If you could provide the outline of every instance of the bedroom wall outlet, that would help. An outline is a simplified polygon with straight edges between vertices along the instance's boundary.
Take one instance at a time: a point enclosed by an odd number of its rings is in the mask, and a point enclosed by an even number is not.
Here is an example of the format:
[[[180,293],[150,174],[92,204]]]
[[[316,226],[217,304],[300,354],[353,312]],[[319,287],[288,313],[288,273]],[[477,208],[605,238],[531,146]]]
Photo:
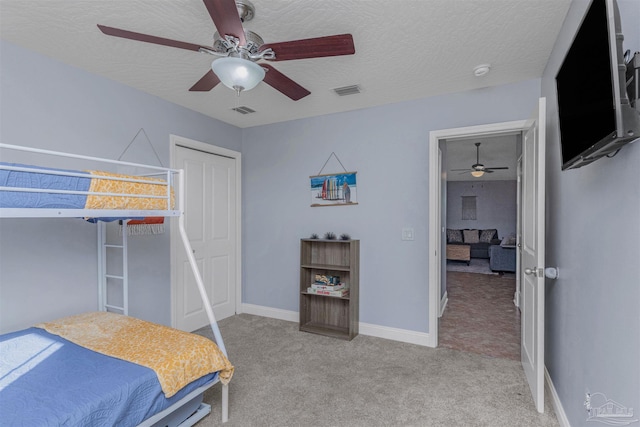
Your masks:
[[[414,229],[412,228],[403,228],[402,231],[402,240],[407,241],[413,241],[414,239]]]

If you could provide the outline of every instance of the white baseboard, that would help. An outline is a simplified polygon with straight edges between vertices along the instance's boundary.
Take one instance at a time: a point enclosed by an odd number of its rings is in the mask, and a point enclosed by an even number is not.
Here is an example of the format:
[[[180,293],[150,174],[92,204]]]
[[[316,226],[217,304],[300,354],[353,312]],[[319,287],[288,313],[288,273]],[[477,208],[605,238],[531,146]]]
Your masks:
[[[445,291],[441,299],[440,304],[440,310],[439,317],[442,317],[443,314],[445,309],[448,302],[448,293],[449,292]]]
[[[360,322],[359,325],[359,333],[365,335],[425,346],[433,347],[431,337],[429,333],[425,333],[394,328]],[[241,307],[243,313],[299,323],[299,313],[297,312],[243,303]]]
[[[243,303],[241,306],[242,313],[244,313],[282,320],[294,322],[299,322],[299,313],[297,312],[256,305]]]
[[[428,346],[432,347],[430,333],[426,333],[406,330],[371,324],[360,322],[359,325],[359,330],[360,334],[402,342],[425,346]]]
[[[559,423],[561,427],[571,427],[556,390],[551,379],[548,371],[545,366],[545,381],[548,390],[551,396],[552,403]]]

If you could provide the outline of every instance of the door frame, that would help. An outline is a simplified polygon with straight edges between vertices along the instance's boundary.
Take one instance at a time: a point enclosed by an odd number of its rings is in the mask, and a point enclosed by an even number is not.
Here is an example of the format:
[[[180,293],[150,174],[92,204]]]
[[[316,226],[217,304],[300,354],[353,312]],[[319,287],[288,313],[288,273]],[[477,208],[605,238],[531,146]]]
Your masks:
[[[236,216],[235,220],[236,224],[236,240],[235,245],[236,249],[235,253],[236,259],[235,314],[241,313],[242,301],[242,264],[241,231],[242,227],[241,218],[241,187],[241,153],[236,151],[172,134],[170,136],[170,167],[176,169],[176,149],[180,147],[229,158],[235,160],[236,198]],[[175,297],[177,285],[176,268],[175,268],[178,251],[183,251],[184,249],[178,230],[177,218],[171,218],[170,237],[170,259],[171,281],[171,326],[175,328],[177,324],[175,303],[176,299]]]
[[[524,131],[527,127],[528,120],[513,121],[438,130],[429,132],[429,183],[428,187],[429,213],[429,222],[428,226],[429,234],[429,258],[428,262],[429,268],[428,286],[429,304],[428,316],[429,332],[429,339],[427,345],[434,348],[438,346],[438,337],[440,306],[441,274],[441,264],[443,254],[439,244],[443,232],[440,215],[442,202],[439,188],[441,184],[442,168],[438,160],[439,141],[449,139],[467,137],[483,137]],[[519,288],[515,292],[519,295]]]
[[[517,160],[517,214],[516,237],[516,290],[514,296],[514,305],[520,309],[522,300],[521,295],[521,248],[522,226],[522,185],[523,181],[522,170],[523,153],[521,152]],[[522,147],[524,137],[522,137],[520,143]]]

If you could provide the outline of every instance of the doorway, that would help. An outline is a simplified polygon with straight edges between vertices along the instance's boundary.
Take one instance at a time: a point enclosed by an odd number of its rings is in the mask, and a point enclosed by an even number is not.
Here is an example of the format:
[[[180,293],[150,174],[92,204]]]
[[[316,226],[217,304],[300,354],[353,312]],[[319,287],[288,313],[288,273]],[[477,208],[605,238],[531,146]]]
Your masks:
[[[171,135],[171,164],[173,168],[185,170],[185,228],[216,319],[220,320],[235,314],[240,306],[241,297],[240,200],[241,179],[240,166],[240,153],[208,144]],[[210,323],[208,317],[177,232],[177,227],[171,226],[171,255],[172,265],[171,296],[172,326],[185,331],[193,331]]]
[[[442,265],[442,298],[447,304],[441,308],[439,326],[439,346],[501,358],[520,360],[520,312],[514,301],[516,290],[516,256],[515,237],[517,232],[518,194],[518,158],[521,152],[522,131],[477,137],[449,138],[439,144],[443,156],[442,207],[441,227],[446,230],[444,235],[446,259]]]
[[[440,142],[448,138],[477,137],[515,132],[522,132],[522,160],[520,166],[522,181],[522,196],[518,198],[520,204],[521,220],[518,226],[517,257],[517,300],[522,313],[521,322],[521,362],[538,412],[544,412],[544,343],[545,249],[545,159],[546,99],[541,97],[528,120],[501,123],[435,131],[430,132],[429,149],[429,288],[429,339],[431,347],[438,347],[438,319],[440,300],[442,294],[441,271],[445,241],[442,237],[446,230],[441,227],[441,196],[442,176],[438,151]],[[525,287],[521,293],[521,284]]]
[[[440,304],[445,291],[442,278],[446,276],[444,269],[446,268],[446,228],[441,227],[441,219],[443,206],[441,194],[444,180],[446,180],[446,175],[442,173],[439,163],[439,151],[441,143],[449,139],[476,138],[517,133],[521,133],[527,128],[528,120],[516,121],[434,131],[430,132],[429,151],[429,204],[430,208],[429,223],[430,247],[435,249],[429,259],[429,332],[430,344],[433,348],[438,346],[439,315],[441,311]],[[516,294],[519,294],[520,277],[519,270],[516,275]]]

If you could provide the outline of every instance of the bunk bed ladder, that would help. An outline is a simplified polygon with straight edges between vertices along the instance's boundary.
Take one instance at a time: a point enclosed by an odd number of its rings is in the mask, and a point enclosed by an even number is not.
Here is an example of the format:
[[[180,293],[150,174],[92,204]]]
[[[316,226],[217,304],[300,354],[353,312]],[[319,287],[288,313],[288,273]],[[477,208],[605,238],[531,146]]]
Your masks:
[[[107,235],[107,230],[109,223],[101,221],[97,221],[98,245],[98,306],[100,311],[107,311],[116,312],[121,314],[128,315],[128,239],[126,227],[126,219],[122,224],[121,243],[111,243]],[[121,250],[122,262],[122,267],[121,274],[110,274],[108,267],[109,252]],[[111,303],[109,295],[108,283],[119,283],[121,284],[122,294],[122,304]],[[113,223],[118,224],[115,220]]]

